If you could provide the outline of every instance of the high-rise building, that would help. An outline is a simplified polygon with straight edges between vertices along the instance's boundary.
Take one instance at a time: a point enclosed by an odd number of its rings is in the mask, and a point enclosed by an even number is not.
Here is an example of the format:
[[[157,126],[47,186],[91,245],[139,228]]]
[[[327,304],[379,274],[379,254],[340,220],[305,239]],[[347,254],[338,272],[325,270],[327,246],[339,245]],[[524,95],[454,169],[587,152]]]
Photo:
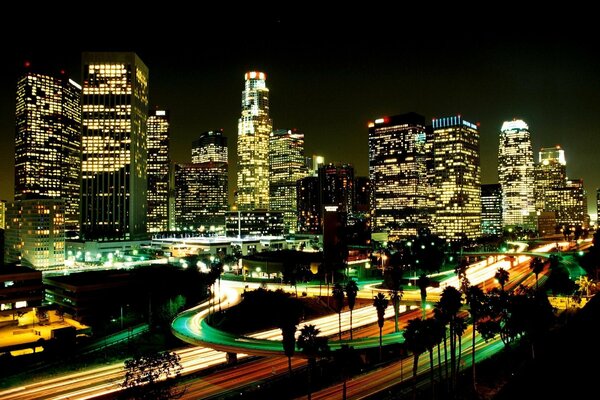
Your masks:
[[[297,205],[298,231],[302,233],[306,233],[317,234],[322,232],[322,211],[319,178],[316,176],[310,176],[297,181]]]
[[[535,165],[534,175],[535,199],[535,207],[537,211],[547,211],[546,203],[547,191],[554,188],[564,187],[567,179],[566,168],[566,162],[564,150],[559,146],[548,148],[542,148],[539,153],[539,163]]]
[[[369,171],[373,189],[373,230],[377,232],[395,230],[401,236],[415,235],[420,228],[428,227],[429,223],[427,166],[426,149],[426,133],[425,118],[415,112],[389,117],[383,117],[369,123]]]
[[[147,228],[148,232],[159,232],[169,230],[169,220],[170,174],[169,176],[170,164],[169,150],[170,142],[170,124],[168,111],[155,109],[150,111],[147,122],[147,148],[148,152],[147,161],[147,178],[148,182],[147,195]]]
[[[228,156],[227,139],[223,134],[223,129],[220,130],[208,131],[201,134],[199,138],[192,143],[192,163],[204,163],[209,162],[228,163]]]
[[[353,210],[358,213],[370,213],[371,209],[372,197],[372,187],[371,182],[369,177],[355,177],[354,182],[354,193]]]
[[[148,86],[149,73],[146,66],[136,53],[83,53],[83,116],[82,207],[81,224],[82,236],[88,240],[117,240],[140,239],[146,237],[147,190],[147,146]]]
[[[500,184],[481,184],[481,228],[482,234],[491,235],[498,235],[502,234],[502,193]]]
[[[285,232],[295,232],[297,229],[297,209],[296,182],[301,179],[307,176],[308,172],[305,164],[304,149],[304,135],[296,130],[279,129],[273,131],[270,137],[269,154],[269,163],[270,173],[269,177],[270,197],[270,209],[274,211],[282,211],[284,218]]]
[[[499,176],[499,181],[502,187],[503,201],[503,226],[519,226],[533,228],[532,223],[535,210],[534,197],[534,171],[533,154],[531,142],[531,137],[528,125],[522,120],[505,121],[501,129],[498,164]]]
[[[2,200],[0,200],[0,229],[4,230],[5,228],[5,224],[6,206],[6,201]]]
[[[5,262],[19,262],[25,265],[41,270],[64,267],[65,255],[65,212],[63,199],[27,199],[17,200],[8,206],[6,222],[5,247]]]
[[[465,120],[460,115],[433,120],[434,140],[435,195],[436,203],[436,211],[434,221],[434,232],[443,238],[451,240],[478,238],[481,232],[481,202],[479,136],[478,126]]]
[[[600,217],[600,188],[598,188],[596,192],[596,203],[597,219],[596,224],[599,225]]]
[[[547,202],[546,200],[547,211],[552,211],[556,212],[556,222],[559,227],[574,227],[576,226],[587,227],[587,195],[584,188],[583,180],[579,179],[569,179],[564,186],[550,189],[547,192]]]
[[[352,165],[348,164],[336,164],[331,163],[320,166],[318,171],[320,190],[320,202],[321,206],[336,205],[339,212],[349,213],[353,213],[354,187],[354,169]]]
[[[305,157],[305,164],[308,171],[308,175],[311,176],[318,176],[318,168],[325,163],[325,160],[323,156],[317,155],[313,155],[309,157]]]
[[[81,161],[81,86],[63,74],[47,75],[27,71],[17,82],[16,103],[15,168],[15,200],[39,198],[63,199],[65,210],[66,228],[71,232],[79,232]]]
[[[210,162],[194,164],[175,164],[175,220],[176,228],[180,230],[209,230],[211,226],[215,227],[223,227],[225,223],[225,216],[228,206],[227,163]]]
[[[284,230],[283,213],[279,212],[262,210],[263,211],[228,211],[225,216],[226,232],[226,237],[234,237],[241,238],[267,236],[283,236]]]
[[[269,116],[269,90],[266,85],[266,75],[262,72],[253,71],[245,73],[245,89],[242,94],[242,111],[238,126],[238,140],[237,145],[238,153],[237,192],[236,202],[239,210],[269,209],[269,139],[272,129],[272,122]]]

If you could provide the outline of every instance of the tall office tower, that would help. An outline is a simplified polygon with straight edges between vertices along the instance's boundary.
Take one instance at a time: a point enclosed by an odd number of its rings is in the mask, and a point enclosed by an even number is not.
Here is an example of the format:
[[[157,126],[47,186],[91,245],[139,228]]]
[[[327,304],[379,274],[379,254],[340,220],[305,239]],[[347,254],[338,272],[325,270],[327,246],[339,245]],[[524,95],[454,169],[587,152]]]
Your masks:
[[[135,53],[83,53],[83,121],[82,204],[81,227],[83,239],[94,240],[119,240],[146,238],[147,190],[147,146],[148,86],[149,70]]]
[[[308,175],[311,176],[318,176],[318,168],[325,163],[325,160],[323,156],[315,155],[313,155],[309,157],[305,157],[305,165],[308,171]]]
[[[519,226],[532,227],[532,216],[535,210],[534,197],[534,168],[531,138],[528,125],[522,120],[505,121],[501,129],[498,161],[499,181],[502,187],[503,199],[503,226]]]
[[[170,123],[168,111],[155,109],[149,112],[147,123],[147,148],[148,152],[147,161],[147,228],[148,232],[159,232],[169,230],[169,204],[170,188],[169,183],[170,177],[169,173],[170,165],[169,149],[170,145]]]
[[[15,172],[15,200],[38,198],[61,198],[64,202],[67,231],[79,232],[81,159],[81,86],[63,74],[53,76],[27,72],[18,80],[16,98]]]
[[[228,207],[227,164],[215,162],[193,164],[175,164],[175,223],[178,230],[209,230],[211,226],[215,227],[222,227],[225,223],[225,213]]]
[[[501,184],[481,184],[481,226],[482,234],[491,235],[498,235],[502,234],[502,199]]]
[[[0,200],[0,229],[4,230],[5,228],[5,224],[6,206],[6,201],[2,200]]]
[[[319,178],[316,176],[309,176],[297,181],[297,206],[298,232],[305,233],[317,234],[322,232],[322,211],[320,191]]]
[[[269,139],[272,129],[272,122],[269,116],[269,89],[265,86],[266,75],[262,72],[253,71],[245,73],[245,89],[242,94],[242,111],[238,126],[238,143],[237,202],[238,210],[269,209]]]
[[[536,211],[546,211],[546,194],[548,190],[565,186],[567,178],[566,171],[566,162],[564,150],[559,146],[556,147],[542,148],[539,153],[539,163],[535,165],[534,174],[534,189],[535,205]]]
[[[192,143],[192,163],[200,163],[211,162],[228,163],[228,156],[227,139],[223,134],[223,130],[215,130],[213,131],[208,131],[201,134],[199,138]]]
[[[353,210],[358,213],[370,213],[371,209],[372,197],[372,187],[371,182],[369,177],[355,177],[354,182],[354,193]]]
[[[346,213],[353,213],[354,185],[354,169],[352,165],[348,164],[337,164],[330,163],[319,167],[318,171],[320,190],[320,202],[322,206],[334,205],[338,207],[338,211]]]
[[[433,120],[436,212],[434,220],[434,232],[444,239],[455,240],[465,238],[472,239],[480,236],[481,228],[481,203],[479,137],[478,126],[465,120],[460,115]]]
[[[546,204],[548,211],[556,211],[556,222],[559,227],[573,227],[578,226],[587,227],[588,220],[587,213],[587,196],[583,184],[583,180],[579,179],[568,179],[564,186],[550,189],[547,192],[547,199]]]
[[[600,216],[599,218],[600,212],[600,188],[598,188],[596,192],[596,206],[597,216],[596,214],[597,219],[596,223],[598,226],[598,221],[600,221]]]
[[[60,199],[25,199],[17,200],[8,206],[6,222],[5,251],[5,262],[20,262],[25,265],[41,270],[56,268],[64,268],[65,254],[65,215],[64,200]]]
[[[304,154],[304,135],[296,130],[279,129],[273,131],[270,137],[269,152],[269,167],[270,209],[274,211],[279,211],[283,213],[284,224],[286,232],[295,232],[297,229],[297,209],[296,182],[308,175]]]
[[[426,135],[425,118],[415,112],[389,117],[383,117],[369,123],[369,172],[373,190],[374,205],[373,216],[373,231],[378,232],[394,230],[401,236],[415,235],[419,229],[429,226],[428,203],[428,187],[426,163]]]

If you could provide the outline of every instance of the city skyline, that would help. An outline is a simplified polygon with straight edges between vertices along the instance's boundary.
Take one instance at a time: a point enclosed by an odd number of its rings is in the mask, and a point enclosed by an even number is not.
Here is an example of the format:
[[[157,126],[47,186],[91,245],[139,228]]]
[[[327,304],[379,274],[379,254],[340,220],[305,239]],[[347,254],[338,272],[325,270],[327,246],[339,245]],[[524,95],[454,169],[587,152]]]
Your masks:
[[[460,113],[473,122],[480,122],[482,175],[482,183],[497,183],[498,134],[503,121],[520,118],[528,122],[532,131],[533,151],[560,144],[570,156],[570,177],[583,178],[591,201],[596,187],[600,186],[600,169],[589,142],[598,132],[593,111],[600,95],[599,84],[592,76],[599,63],[596,55],[589,54],[584,37],[577,31],[566,34],[560,31],[540,37],[531,34],[515,37],[484,29],[476,38],[461,31],[444,38],[410,36],[401,39],[350,34],[357,41],[337,39],[320,24],[316,32],[303,38],[292,32],[298,23],[274,20],[266,25],[280,33],[249,44],[221,38],[212,43],[202,38],[203,55],[182,52],[182,44],[169,49],[160,49],[138,43],[121,43],[116,49],[113,41],[92,37],[88,43],[76,44],[49,52],[33,45],[29,50],[8,50],[9,62],[3,68],[0,104],[0,132],[8,139],[14,138],[14,89],[24,61],[30,59],[32,71],[43,64],[56,69],[64,68],[81,84],[79,76],[81,51],[90,49],[135,51],[150,68],[151,105],[172,109],[172,159],[177,162],[189,162],[189,145],[201,132],[220,127],[229,138],[230,162],[229,182],[235,182],[237,158],[235,142],[239,112],[240,77],[247,71],[258,70],[268,74],[273,128],[297,128],[305,133],[306,154],[322,153],[327,161],[352,163],[358,176],[366,176],[368,169],[368,120],[414,111],[425,116],[428,124],[432,118]],[[13,143],[7,139],[9,145],[0,150],[0,170],[5,172],[0,183],[0,199],[12,200]],[[471,56],[469,64],[452,66],[463,51]],[[189,94],[177,89],[190,87]],[[228,49],[239,49],[230,55]],[[454,44],[464,49],[457,52]],[[236,188],[231,183],[230,194]],[[463,86],[464,91],[452,90]]]

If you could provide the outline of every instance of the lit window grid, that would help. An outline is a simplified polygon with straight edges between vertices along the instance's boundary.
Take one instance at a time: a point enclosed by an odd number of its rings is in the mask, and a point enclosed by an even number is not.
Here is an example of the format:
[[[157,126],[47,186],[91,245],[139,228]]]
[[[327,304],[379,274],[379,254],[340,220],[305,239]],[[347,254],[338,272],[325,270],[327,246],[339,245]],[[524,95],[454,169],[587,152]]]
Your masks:
[[[226,235],[229,237],[241,237],[280,236],[284,233],[284,221],[282,212],[262,211],[234,211],[232,212],[227,212],[225,219]]]
[[[476,129],[462,124],[434,130],[435,195],[436,201],[436,210],[434,220],[434,230],[440,237],[453,240],[463,237],[474,239],[481,235],[481,203],[480,180],[479,134]]]
[[[169,197],[170,193],[169,176],[170,163],[169,154],[169,120],[167,115],[161,115],[151,112],[147,121],[147,147],[148,151],[147,166],[147,177],[148,181],[147,196],[147,228],[148,232],[156,232],[167,231],[169,228]]]

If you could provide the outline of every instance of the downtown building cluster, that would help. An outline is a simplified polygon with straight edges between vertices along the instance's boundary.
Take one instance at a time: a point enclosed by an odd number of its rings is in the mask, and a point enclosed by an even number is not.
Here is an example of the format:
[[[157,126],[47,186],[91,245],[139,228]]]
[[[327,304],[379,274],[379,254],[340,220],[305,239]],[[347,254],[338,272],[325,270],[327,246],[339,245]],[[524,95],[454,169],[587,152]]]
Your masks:
[[[546,234],[588,225],[585,191],[581,179],[567,179],[565,153],[560,147],[542,149],[535,164],[528,125],[520,120],[504,122],[500,131],[499,162],[499,184],[481,185],[479,126],[458,115],[429,120],[414,112],[369,121],[369,177],[356,176],[351,163],[325,163],[322,156],[306,157],[304,134],[296,129],[274,129],[269,109],[270,104],[266,73],[255,71],[245,73],[237,138],[238,164],[234,205],[229,205],[229,157],[226,137],[221,129],[203,132],[191,144],[191,163],[174,163],[170,157],[171,124],[169,111],[150,106],[150,78],[149,69],[135,53],[83,53],[81,86],[64,73],[44,74],[27,69],[16,85],[15,200],[9,204],[2,203],[6,261],[19,262],[40,269],[61,268],[70,257],[95,258],[87,249],[146,240],[149,236],[177,234],[183,231],[193,235],[224,235],[240,238],[250,236],[281,236],[285,234],[322,234],[327,220],[395,240],[415,235],[424,228],[449,241],[475,239],[486,234],[499,235],[505,228],[520,227]],[[95,243],[93,247],[77,244],[73,250],[66,249],[66,243]]]

